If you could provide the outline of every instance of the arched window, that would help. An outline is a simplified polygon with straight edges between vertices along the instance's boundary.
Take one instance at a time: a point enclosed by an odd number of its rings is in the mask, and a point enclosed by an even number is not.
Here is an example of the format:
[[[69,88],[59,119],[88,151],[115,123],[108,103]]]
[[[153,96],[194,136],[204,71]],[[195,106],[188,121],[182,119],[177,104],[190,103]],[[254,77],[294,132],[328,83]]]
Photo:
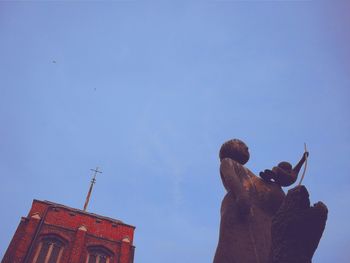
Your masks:
[[[86,263],[111,263],[112,261],[111,262],[112,253],[106,249],[102,247],[91,247],[89,248],[88,249],[88,253],[86,261]]]
[[[59,239],[56,237],[54,237],[49,236],[42,239],[38,246],[32,262],[35,263],[60,263],[64,247],[64,243]]]

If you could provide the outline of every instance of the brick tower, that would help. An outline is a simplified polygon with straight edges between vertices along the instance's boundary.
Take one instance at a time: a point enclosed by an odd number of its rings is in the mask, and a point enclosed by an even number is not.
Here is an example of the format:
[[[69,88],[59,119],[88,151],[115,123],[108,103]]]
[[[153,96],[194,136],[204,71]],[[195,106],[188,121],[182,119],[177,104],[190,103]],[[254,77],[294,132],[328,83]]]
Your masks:
[[[124,223],[118,220],[83,211],[47,201],[34,200],[31,208],[27,217],[22,217],[21,221],[3,258],[1,263],[133,263],[134,254],[133,237],[135,227]]]

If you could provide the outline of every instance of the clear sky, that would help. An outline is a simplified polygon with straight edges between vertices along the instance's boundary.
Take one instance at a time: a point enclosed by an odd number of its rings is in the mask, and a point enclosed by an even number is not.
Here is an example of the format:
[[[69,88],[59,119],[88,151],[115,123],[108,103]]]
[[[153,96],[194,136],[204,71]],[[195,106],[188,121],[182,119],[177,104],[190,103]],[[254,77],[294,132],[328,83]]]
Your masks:
[[[314,258],[314,263],[349,262],[350,143],[349,100],[350,96],[350,1],[156,1],[126,1],[0,2],[0,168],[1,172],[0,199],[1,222],[0,229],[0,257],[2,257],[22,216],[26,216],[33,199],[48,200],[82,209],[91,176],[90,168],[100,166],[104,173],[97,180],[88,211],[116,218],[136,226],[135,241],[136,248],[135,263],[211,263],[218,239],[220,204],[225,192],[220,180],[218,152],[222,143],[231,138],[241,138],[250,147],[251,159],[246,165],[256,174],[284,160],[296,163],[303,153],[303,142],[307,143],[310,155],[307,173],[304,182],[310,191],[312,203],[322,199],[329,207],[329,217],[324,235]]]

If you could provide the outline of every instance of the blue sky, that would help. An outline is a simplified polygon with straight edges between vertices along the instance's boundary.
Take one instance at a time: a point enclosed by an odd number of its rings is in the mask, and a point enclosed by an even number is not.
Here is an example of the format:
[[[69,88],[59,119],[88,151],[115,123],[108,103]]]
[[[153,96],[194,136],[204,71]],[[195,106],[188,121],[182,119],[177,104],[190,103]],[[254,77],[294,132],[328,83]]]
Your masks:
[[[91,176],[90,168],[100,166],[104,173],[98,177],[90,203],[89,211],[116,218],[135,226],[136,263],[207,263],[212,262],[218,238],[220,204],[225,192],[220,180],[218,152],[222,143],[231,138],[241,138],[250,148],[251,160],[245,165],[256,174],[284,160],[296,163],[303,151],[303,142],[307,143],[310,155],[307,173],[304,182],[310,191],[312,203],[322,199],[329,207],[329,217],[324,235],[314,258],[315,263],[349,262],[350,231],[348,226],[350,189],[349,169],[350,143],[349,125],[350,65],[349,1],[138,1],[0,2],[0,116],[1,222],[0,253],[2,257],[21,217],[26,215],[33,199],[49,200],[82,209]]]

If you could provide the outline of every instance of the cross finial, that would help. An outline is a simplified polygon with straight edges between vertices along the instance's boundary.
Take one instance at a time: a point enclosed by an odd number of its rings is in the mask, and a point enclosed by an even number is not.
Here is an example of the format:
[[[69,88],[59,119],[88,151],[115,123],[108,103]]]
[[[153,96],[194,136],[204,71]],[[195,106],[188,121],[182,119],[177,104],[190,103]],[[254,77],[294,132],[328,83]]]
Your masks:
[[[102,171],[99,171],[99,167],[96,167],[96,169],[89,169],[94,172],[93,177],[91,181],[90,187],[85,201],[84,208],[83,210],[86,211],[90,198],[91,193],[93,188],[93,184],[94,185],[96,181],[96,177],[97,173],[102,173]]]

